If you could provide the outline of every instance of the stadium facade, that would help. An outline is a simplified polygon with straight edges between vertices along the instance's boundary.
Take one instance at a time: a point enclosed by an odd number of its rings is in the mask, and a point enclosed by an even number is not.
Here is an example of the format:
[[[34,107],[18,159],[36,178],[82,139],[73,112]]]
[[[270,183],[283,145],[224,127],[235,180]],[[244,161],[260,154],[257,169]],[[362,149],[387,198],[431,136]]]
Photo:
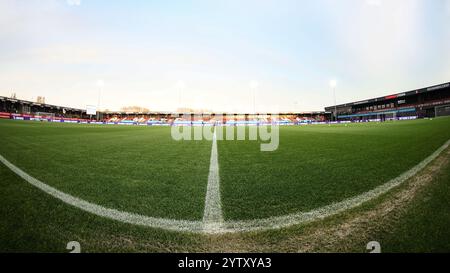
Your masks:
[[[341,121],[373,121],[399,119],[432,118],[434,117],[450,115],[450,83],[446,83],[424,88],[385,96],[361,101],[326,107],[325,110],[332,113],[331,119]]]

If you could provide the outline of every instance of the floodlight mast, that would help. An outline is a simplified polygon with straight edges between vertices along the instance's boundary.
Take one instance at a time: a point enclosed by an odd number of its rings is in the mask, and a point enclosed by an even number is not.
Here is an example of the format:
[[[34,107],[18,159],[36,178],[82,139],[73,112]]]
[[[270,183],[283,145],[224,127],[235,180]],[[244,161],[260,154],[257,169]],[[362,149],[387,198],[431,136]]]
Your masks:
[[[337,108],[336,93],[336,89],[335,91],[337,84],[336,80],[331,80],[329,84],[331,85],[329,86],[333,89],[334,103],[334,111],[335,121],[337,121]]]
[[[259,84],[257,81],[253,80],[249,83],[250,88],[252,92],[253,108],[253,114],[256,114],[256,89],[258,88]]]
[[[98,80],[97,83],[98,91],[98,95],[97,112],[96,110],[97,121],[101,120],[100,119],[100,111],[99,113],[100,107],[101,97],[102,89],[104,85],[104,84],[103,80]]]
[[[182,81],[178,81],[176,85],[176,87],[178,94],[178,102],[179,112],[182,108],[182,105],[181,94],[183,91],[185,87],[185,83]]]
[[[256,96],[255,92],[256,92],[254,88],[253,90],[253,114],[256,114],[256,104],[255,99],[256,101]]]

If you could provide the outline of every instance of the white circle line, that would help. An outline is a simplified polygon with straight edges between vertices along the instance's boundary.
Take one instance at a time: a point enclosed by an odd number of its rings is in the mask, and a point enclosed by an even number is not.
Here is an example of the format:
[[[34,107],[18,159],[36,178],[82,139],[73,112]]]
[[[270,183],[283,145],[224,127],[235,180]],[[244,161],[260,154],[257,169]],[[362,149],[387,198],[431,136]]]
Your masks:
[[[90,213],[106,218],[126,223],[180,232],[206,233],[211,234],[240,232],[257,231],[282,228],[304,223],[310,222],[334,215],[349,209],[354,208],[387,192],[415,175],[441,154],[450,144],[450,139],[447,142],[418,164],[406,172],[382,185],[360,195],[307,212],[302,212],[280,216],[271,217],[262,219],[235,221],[226,221],[222,224],[220,229],[205,230],[203,221],[198,221],[180,220],[151,217],[133,213],[125,212],[100,206],[62,192],[42,182],[28,174],[16,166],[0,155],[0,161],[13,172],[32,185],[65,203]]]

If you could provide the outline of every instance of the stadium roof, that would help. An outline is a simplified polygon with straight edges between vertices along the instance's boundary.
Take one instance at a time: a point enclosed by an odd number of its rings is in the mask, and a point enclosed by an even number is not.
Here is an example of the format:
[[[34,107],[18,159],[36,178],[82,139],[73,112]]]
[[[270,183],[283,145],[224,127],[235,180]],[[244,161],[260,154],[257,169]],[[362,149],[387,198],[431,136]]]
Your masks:
[[[242,115],[269,114],[288,115],[292,114],[297,115],[309,115],[326,114],[329,112],[319,111],[298,112],[268,113],[257,113],[235,112],[181,112],[161,111],[139,112],[113,111],[98,111],[103,114],[107,114],[130,115],[183,115],[188,114],[199,115],[203,114],[207,115],[218,114],[229,114]],[[26,100],[12,98],[0,96],[0,101],[6,101],[34,106],[39,106],[46,107],[52,109],[63,109],[71,111],[75,111],[85,113],[87,109],[82,109],[56,105],[39,103]]]
[[[382,101],[399,98],[407,96],[409,96],[427,92],[434,91],[450,87],[450,82],[445,83],[432,86],[399,93],[388,95],[381,97],[365,100],[348,103],[337,105],[336,107],[346,107],[364,104],[368,104],[376,102]],[[325,107],[325,110],[332,110],[335,106],[331,106]]]
[[[3,101],[17,102],[21,104],[25,104],[29,105],[40,106],[49,108],[54,109],[64,109],[72,111],[75,111],[86,112],[86,109],[80,109],[71,107],[61,106],[49,104],[35,102],[19,99],[12,98],[1,96],[0,95],[0,100]]]

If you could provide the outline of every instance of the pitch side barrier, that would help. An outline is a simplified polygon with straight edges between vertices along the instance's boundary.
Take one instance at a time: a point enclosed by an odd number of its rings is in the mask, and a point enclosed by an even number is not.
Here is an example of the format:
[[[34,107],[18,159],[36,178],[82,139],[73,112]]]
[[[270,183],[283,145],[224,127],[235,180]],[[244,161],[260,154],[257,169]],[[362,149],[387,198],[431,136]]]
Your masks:
[[[33,115],[8,113],[0,113],[0,119],[8,119],[30,121],[51,122],[60,123],[83,124],[106,125],[117,125],[140,126],[269,126],[273,125],[278,126],[293,126],[316,125],[346,124],[351,123],[381,122],[381,119],[356,120],[338,121],[325,121],[321,122],[313,121],[300,121],[296,122],[286,121],[274,121],[270,122],[264,121],[242,121],[230,120],[225,122],[218,121],[214,122],[202,121],[176,121],[171,123],[160,121],[149,121],[145,123],[135,122],[132,121],[118,122],[98,121],[73,118],[51,118]],[[385,120],[405,120],[418,119],[418,116],[409,116],[405,117],[389,118]]]

